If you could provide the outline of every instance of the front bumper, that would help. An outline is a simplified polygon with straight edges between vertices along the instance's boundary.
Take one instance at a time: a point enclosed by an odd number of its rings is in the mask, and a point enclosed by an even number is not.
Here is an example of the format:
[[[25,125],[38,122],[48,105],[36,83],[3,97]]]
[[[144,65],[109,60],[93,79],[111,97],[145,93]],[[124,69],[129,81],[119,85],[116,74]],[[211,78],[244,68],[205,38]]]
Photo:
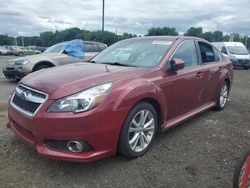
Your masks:
[[[13,68],[14,69],[3,69],[3,73],[6,79],[11,79],[9,80],[14,79],[22,79],[25,75],[26,77],[26,74],[17,70]]]
[[[233,60],[231,59],[232,62],[234,66],[235,67],[250,68],[250,60],[248,59],[243,59]]]
[[[77,114],[69,113],[47,113],[46,110],[53,101],[47,100],[42,107],[34,117],[29,117],[20,112],[10,105],[8,111],[9,119],[8,128],[12,129],[18,139],[30,146],[36,149],[39,155],[49,158],[59,160],[64,160],[78,162],[87,162],[110,156],[115,154],[121,126],[128,110],[113,111],[110,107],[105,106],[102,108],[96,108],[89,111]],[[52,149],[46,144],[46,140],[82,140],[87,142],[94,150],[84,152],[76,153],[68,151],[58,150]]]

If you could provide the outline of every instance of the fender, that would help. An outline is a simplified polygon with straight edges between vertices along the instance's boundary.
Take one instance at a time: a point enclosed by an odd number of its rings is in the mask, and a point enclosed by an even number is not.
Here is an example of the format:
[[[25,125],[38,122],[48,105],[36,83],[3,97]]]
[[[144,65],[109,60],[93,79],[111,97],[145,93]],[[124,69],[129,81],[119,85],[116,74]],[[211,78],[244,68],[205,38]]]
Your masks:
[[[114,111],[120,110],[125,108],[129,110],[131,110],[138,102],[149,99],[152,99],[158,103],[161,110],[161,122],[165,119],[164,115],[166,114],[166,110],[165,103],[166,105],[164,94],[161,88],[159,87],[154,83],[144,79],[139,78],[139,79],[129,81],[121,87],[119,88],[124,91],[119,95],[115,102],[115,104],[113,108]]]

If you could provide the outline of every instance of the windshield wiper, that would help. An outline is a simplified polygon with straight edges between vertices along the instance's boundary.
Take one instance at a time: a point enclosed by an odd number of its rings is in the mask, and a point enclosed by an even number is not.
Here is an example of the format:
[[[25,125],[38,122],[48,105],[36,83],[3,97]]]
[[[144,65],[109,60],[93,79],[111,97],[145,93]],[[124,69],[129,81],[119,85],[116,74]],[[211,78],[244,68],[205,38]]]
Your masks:
[[[106,62],[102,64],[114,65],[123,66],[127,66],[132,67],[137,67],[137,66],[129,64],[126,64],[118,62]]]

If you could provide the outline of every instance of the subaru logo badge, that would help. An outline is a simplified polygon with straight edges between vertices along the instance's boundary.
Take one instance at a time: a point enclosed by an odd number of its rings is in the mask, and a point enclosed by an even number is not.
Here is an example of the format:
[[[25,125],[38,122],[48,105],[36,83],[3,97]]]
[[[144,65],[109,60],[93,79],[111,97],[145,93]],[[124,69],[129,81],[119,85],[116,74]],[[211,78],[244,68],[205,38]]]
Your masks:
[[[22,100],[27,101],[28,99],[28,95],[31,93],[27,90],[22,90],[19,95]]]

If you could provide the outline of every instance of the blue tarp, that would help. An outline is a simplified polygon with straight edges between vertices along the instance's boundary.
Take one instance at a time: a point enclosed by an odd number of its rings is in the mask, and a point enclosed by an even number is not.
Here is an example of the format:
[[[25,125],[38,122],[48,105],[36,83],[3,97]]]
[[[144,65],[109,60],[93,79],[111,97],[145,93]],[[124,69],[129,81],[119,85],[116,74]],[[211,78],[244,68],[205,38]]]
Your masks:
[[[84,57],[84,48],[82,40],[78,39],[74,40],[72,40],[68,43],[64,45],[64,51],[70,56],[81,59]]]

